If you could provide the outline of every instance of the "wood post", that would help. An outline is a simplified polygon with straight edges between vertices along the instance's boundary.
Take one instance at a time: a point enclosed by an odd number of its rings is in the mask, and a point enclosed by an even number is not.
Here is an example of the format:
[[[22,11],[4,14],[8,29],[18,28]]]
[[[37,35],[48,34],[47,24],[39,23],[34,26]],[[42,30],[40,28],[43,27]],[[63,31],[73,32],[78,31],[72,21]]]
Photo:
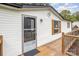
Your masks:
[[[52,36],[54,33],[54,20],[52,18]]]
[[[62,54],[64,54],[64,32],[62,32]]]
[[[0,39],[0,56],[3,56],[3,36],[1,34]]]

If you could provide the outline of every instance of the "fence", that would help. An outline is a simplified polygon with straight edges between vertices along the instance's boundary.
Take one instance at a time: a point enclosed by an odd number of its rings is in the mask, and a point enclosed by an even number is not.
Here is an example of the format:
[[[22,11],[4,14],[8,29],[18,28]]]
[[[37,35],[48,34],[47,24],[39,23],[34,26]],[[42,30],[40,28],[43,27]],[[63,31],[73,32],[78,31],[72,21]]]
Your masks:
[[[66,33],[62,33],[62,52],[63,54],[67,53],[68,50],[72,45],[75,41],[75,40],[79,39],[79,35],[78,37],[79,33],[79,29],[75,30],[71,32],[64,34]]]

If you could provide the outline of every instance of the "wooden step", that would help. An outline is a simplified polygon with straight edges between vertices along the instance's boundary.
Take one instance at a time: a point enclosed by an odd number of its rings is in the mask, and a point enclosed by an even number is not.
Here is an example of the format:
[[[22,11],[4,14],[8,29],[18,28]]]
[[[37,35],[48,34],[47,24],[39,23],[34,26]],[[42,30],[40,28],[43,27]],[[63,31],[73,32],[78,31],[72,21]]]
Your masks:
[[[66,52],[67,55],[71,56],[75,56],[77,55],[71,52]]]

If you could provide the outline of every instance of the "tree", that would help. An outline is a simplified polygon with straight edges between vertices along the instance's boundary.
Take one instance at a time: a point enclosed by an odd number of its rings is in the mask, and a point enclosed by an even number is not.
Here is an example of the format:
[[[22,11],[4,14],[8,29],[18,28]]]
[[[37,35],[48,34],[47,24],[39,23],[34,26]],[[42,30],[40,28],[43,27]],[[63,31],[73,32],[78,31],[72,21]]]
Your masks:
[[[74,14],[77,20],[78,22],[79,20],[79,11],[76,11]]]
[[[64,10],[59,13],[64,17],[64,19],[72,22],[77,21],[79,21],[79,11],[76,12],[72,14],[71,13],[69,10]]]
[[[76,16],[74,14],[70,16],[70,21],[72,22],[77,21]]]
[[[68,10],[64,10],[59,13],[64,17],[65,20],[71,21],[71,12]]]
[[[70,14],[72,13],[68,10],[64,10],[59,13],[64,17],[64,19],[72,22],[71,25],[72,28],[72,23],[77,20],[77,17],[79,19],[78,15],[79,17],[79,12],[77,15],[77,12],[74,16],[74,14]]]

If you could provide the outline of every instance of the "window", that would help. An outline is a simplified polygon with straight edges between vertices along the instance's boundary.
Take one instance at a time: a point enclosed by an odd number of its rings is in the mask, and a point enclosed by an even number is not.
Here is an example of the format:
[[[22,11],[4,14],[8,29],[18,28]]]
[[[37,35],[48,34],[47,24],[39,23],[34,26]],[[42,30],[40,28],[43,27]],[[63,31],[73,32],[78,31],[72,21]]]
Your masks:
[[[70,24],[71,23],[67,22],[67,28],[70,28]]]
[[[61,31],[61,21],[53,20],[52,21],[52,34],[60,33]]]

